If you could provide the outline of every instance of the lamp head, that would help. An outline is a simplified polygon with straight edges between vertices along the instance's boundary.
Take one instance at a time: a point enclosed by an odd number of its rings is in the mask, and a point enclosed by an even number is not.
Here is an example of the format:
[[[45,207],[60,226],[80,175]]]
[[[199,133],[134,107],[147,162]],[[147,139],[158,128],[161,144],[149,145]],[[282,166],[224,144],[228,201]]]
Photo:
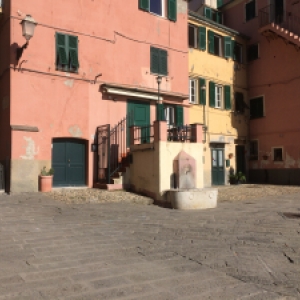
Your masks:
[[[26,17],[21,21],[22,29],[22,33],[25,38],[27,42],[33,37],[35,28],[37,24],[37,23],[30,15],[26,15]]]
[[[162,80],[162,75],[161,77],[160,75],[156,77],[157,83],[159,86],[161,84]]]

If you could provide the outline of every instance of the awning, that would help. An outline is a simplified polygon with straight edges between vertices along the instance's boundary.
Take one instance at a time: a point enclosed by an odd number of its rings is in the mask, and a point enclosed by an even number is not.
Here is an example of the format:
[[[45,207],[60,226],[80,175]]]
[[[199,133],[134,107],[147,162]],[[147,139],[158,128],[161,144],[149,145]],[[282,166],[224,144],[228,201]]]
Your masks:
[[[158,94],[153,94],[140,92],[123,89],[118,88],[106,87],[102,90],[105,92],[111,94],[126,96],[130,97],[134,97],[152,100],[158,100]],[[163,99],[162,95],[161,97],[160,95],[159,100],[162,101]]]
[[[106,83],[105,83],[101,85],[102,92],[114,95],[118,95],[143,99],[158,101],[158,89],[140,87],[128,85],[121,85]],[[181,101],[185,100],[189,98],[189,94],[184,94],[173,92],[162,90],[161,89],[159,99],[160,101],[165,100],[170,100]],[[167,99],[169,98],[174,98],[172,99]]]

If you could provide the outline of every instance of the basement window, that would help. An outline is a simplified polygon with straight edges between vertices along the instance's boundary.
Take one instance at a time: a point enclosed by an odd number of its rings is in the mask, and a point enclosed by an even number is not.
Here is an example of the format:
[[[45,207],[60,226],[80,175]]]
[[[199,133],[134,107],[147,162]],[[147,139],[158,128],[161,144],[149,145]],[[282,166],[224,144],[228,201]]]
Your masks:
[[[276,161],[283,161],[283,149],[281,148],[273,148],[273,160]]]

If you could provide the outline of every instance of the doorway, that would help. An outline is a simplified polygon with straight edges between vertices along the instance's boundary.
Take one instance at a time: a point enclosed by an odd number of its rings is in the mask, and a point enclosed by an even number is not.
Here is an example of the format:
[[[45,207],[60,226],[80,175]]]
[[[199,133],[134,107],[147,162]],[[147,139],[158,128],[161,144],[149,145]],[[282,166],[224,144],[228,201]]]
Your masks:
[[[129,115],[130,122],[127,122],[127,144],[129,147],[130,141],[130,132],[129,128],[130,126],[134,126],[141,127],[139,134],[140,142],[141,143],[146,143],[150,142],[150,127],[149,129],[150,121],[150,104],[146,102],[136,101],[128,101],[127,106],[127,115]]]
[[[212,148],[211,151],[212,164],[211,168],[212,176],[212,185],[223,185],[225,184],[224,175],[225,177],[224,162],[224,148]]]
[[[54,187],[65,186],[86,186],[86,142],[82,140],[78,139],[72,139],[59,138],[53,139],[52,158],[52,167],[54,170],[53,185]]]
[[[236,172],[243,172],[241,173],[245,174],[246,170],[245,151],[245,146],[241,145],[236,145]]]

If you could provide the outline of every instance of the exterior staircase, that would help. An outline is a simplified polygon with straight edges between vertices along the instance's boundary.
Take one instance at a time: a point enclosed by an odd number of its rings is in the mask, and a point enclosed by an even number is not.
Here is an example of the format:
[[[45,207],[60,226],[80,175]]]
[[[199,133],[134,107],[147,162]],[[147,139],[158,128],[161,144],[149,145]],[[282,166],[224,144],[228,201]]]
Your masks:
[[[103,125],[98,127],[97,130],[97,180],[94,184],[94,188],[98,188],[110,190],[123,189],[130,189],[130,160],[131,156],[127,147],[127,133],[132,121],[132,115],[129,114],[118,123],[118,124],[111,128],[110,124]]]
[[[298,52],[300,49],[300,17],[295,15],[290,12],[282,11],[277,15],[273,12],[275,11],[273,5],[269,5],[259,11],[259,17],[260,25],[259,32],[264,36],[270,41],[280,38],[287,44],[293,45]]]

